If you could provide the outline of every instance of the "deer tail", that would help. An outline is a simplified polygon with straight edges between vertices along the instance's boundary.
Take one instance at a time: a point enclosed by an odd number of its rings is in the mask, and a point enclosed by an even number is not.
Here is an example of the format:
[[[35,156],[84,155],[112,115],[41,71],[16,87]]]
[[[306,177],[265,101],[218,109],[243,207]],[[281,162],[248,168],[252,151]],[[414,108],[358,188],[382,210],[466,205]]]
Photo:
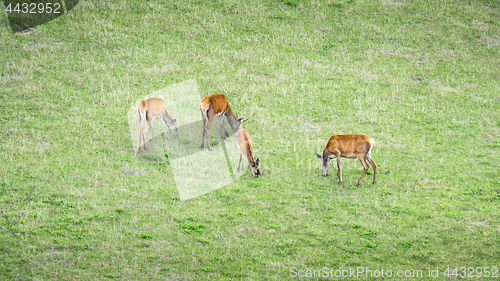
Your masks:
[[[371,158],[371,152],[373,148],[375,145],[375,140],[372,138],[370,138],[370,147],[367,154],[366,153],[366,157],[369,161]]]
[[[141,126],[146,121],[146,117],[147,109],[145,102],[143,101],[140,106],[138,110],[140,119]]]
[[[204,119],[207,120],[208,118],[207,113],[209,108],[202,105],[200,108],[200,110],[202,114]]]

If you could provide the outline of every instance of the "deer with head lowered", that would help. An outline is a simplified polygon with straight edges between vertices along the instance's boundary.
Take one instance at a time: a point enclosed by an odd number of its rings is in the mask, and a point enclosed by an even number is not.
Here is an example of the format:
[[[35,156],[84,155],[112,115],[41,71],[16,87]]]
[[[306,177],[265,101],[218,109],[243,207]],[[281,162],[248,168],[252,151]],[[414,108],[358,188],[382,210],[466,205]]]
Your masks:
[[[141,146],[141,139],[144,145],[144,150],[146,150],[146,143],[145,139],[146,131],[149,126],[151,134],[151,141],[153,138],[153,134],[152,121],[155,119],[161,119],[164,123],[166,123],[162,125],[166,138],[170,139],[165,128],[165,124],[170,130],[174,136],[177,136],[177,132],[178,126],[175,119],[172,118],[167,112],[165,104],[162,99],[153,97],[142,101],[138,109],[140,121],[140,126],[139,147],[138,152],[140,152]]]
[[[249,117],[244,120],[233,113],[229,104],[227,97],[223,94],[213,94],[204,98],[200,104],[200,109],[202,117],[203,125],[203,134],[202,139],[201,148],[204,148],[205,140],[206,139],[208,149],[211,150],[210,135],[210,130],[215,117],[219,117],[221,130],[221,138],[224,138],[229,135],[226,129],[225,130],[223,115],[225,116],[234,134],[236,134],[240,128],[242,123],[246,122],[250,118],[253,113],[251,113]]]
[[[240,166],[242,162],[242,156],[245,155],[251,169],[253,175],[256,179],[260,174],[260,172],[258,167],[259,159],[254,160],[253,145],[248,130],[244,129],[240,129],[238,132],[238,144],[240,151],[240,156],[239,163],[237,171],[240,172]],[[244,170],[244,162],[241,169]]]
[[[372,149],[375,145],[375,140],[366,135],[360,134],[353,134],[349,135],[332,135],[324,150],[322,155],[316,154],[318,158],[322,160],[323,175],[327,176],[331,158],[335,157],[337,161],[337,165],[338,169],[337,178],[339,180],[339,184],[342,183],[341,157],[351,159],[358,158],[363,166],[364,170],[357,184],[359,186],[369,167],[367,161],[370,163],[374,171],[373,183],[376,183],[376,165],[371,156]]]

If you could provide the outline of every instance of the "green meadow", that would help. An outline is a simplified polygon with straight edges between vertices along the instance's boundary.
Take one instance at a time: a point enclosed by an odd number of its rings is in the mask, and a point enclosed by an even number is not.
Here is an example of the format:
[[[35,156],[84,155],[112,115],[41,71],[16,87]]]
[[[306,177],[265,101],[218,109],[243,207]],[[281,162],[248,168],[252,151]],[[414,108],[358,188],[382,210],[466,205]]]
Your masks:
[[[54,20],[22,33],[13,33],[2,1],[0,17],[0,261],[0,280],[284,280],[321,271],[322,278],[333,280],[372,280],[370,275],[331,277],[336,269],[390,270],[393,274],[376,279],[397,279],[398,270],[412,280],[429,280],[429,270],[438,270],[438,280],[462,278],[491,280],[500,277],[500,2],[493,0],[324,0],[211,0],[207,1],[81,0],[74,9]],[[263,176],[255,180],[248,169],[226,185],[186,201],[180,198],[172,165],[159,121],[154,121],[158,149],[136,156],[137,135],[131,135],[128,111],[138,106],[137,101],[161,89],[187,81],[195,82],[200,99],[192,105],[196,113],[202,97],[219,92],[227,96],[234,112],[255,112],[243,126],[250,132]],[[332,134],[367,134],[377,141],[372,156],[377,166],[377,184],[372,184],[373,174],[371,167],[360,186],[355,186],[363,170],[359,160],[343,159],[343,184],[337,184],[335,160],[327,177],[322,176],[321,162],[317,157]],[[200,145],[202,128],[200,123],[198,136],[179,129],[180,140]],[[221,147],[218,121],[212,126],[213,148]],[[199,173],[205,165],[192,165],[188,172]],[[230,155],[228,162],[238,162],[238,155]]]

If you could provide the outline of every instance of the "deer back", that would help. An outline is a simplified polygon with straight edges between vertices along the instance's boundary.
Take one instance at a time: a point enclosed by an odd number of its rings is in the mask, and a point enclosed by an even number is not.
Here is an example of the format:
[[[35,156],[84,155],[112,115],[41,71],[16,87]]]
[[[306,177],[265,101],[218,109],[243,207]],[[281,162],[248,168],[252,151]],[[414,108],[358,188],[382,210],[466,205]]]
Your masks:
[[[207,96],[204,98],[200,104],[200,109],[203,111],[209,111],[209,110],[213,111],[214,116],[215,115],[220,115],[224,114],[228,111],[230,110],[230,105],[229,105],[227,97],[223,94],[212,94],[214,95]]]

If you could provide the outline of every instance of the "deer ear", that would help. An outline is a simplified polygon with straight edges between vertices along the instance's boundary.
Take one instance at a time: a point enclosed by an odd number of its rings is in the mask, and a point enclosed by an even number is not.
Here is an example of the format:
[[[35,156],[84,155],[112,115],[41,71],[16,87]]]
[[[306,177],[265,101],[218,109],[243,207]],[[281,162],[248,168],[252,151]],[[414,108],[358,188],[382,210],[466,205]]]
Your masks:
[[[259,158],[257,158],[256,161],[255,160],[257,167],[259,164]]]
[[[316,153],[317,157],[320,159],[322,159],[322,156]]]

